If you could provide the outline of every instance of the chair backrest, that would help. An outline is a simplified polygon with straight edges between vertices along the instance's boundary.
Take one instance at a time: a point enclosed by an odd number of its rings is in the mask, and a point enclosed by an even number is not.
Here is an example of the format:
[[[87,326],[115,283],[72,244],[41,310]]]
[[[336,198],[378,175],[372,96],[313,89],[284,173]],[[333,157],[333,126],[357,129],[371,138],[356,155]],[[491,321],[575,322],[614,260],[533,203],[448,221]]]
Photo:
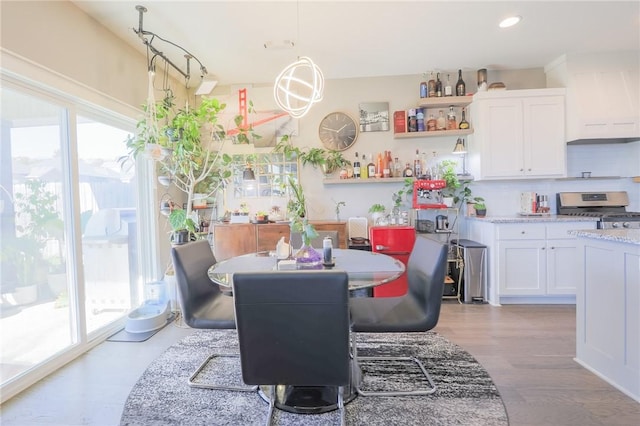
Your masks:
[[[348,276],[344,271],[284,271],[263,273],[234,273],[233,286],[243,380],[246,384],[267,385],[282,384],[308,386],[343,386],[349,382],[349,337]]]
[[[338,231],[317,231],[318,237],[311,240],[311,246],[317,249],[322,249],[323,240],[326,236],[332,239],[334,249],[339,247],[338,235]],[[290,243],[294,252],[298,250],[302,245],[302,237],[300,233],[292,232],[290,236]]]
[[[433,328],[438,322],[447,267],[448,244],[418,235],[408,261],[407,268],[408,290],[407,296],[415,298],[424,310],[429,329]]]
[[[210,304],[215,297],[226,297],[221,294],[220,288],[211,281],[208,276],[208,270],[216,261],[215,257],[207,240],[199,240],[181,245],[174,246],[171,251],[178,292],[178,299],[185,322],[190,326],[196,328],[235,328],[232,305],[226,307],[226,312],[219,312],[214,317],[210,311],[204,313],[203,306]],[[224,310],[224,305],[218,308]],[[210,315],[207,319],[204,315]]]

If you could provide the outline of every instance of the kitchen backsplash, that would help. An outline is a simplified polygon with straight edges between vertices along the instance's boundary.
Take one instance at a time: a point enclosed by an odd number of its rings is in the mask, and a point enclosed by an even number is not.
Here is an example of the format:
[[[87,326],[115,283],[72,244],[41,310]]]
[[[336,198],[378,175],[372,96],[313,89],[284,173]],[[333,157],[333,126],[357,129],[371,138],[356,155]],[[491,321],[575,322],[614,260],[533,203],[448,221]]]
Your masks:
[[[640,184],[633,182],[630,176],[640,176],[640,141],[625,144],[613,145],[594,145],[568,146],[568,179],[494,181],[486,181],[474,182],[472,186],[474,195],[485,197],[489,216],[512,215],[518,212],[520,207],[520,193],[524,191],[532,191],[549,196],[549,202],[552,214],[556,212],[556,204],[555,195],[559,192],[610,191],[619,190],[628,192],[630,201],[627,211],[640,211]],[[592,177],[588,179],[579,178],[582,171],[590,171]]]

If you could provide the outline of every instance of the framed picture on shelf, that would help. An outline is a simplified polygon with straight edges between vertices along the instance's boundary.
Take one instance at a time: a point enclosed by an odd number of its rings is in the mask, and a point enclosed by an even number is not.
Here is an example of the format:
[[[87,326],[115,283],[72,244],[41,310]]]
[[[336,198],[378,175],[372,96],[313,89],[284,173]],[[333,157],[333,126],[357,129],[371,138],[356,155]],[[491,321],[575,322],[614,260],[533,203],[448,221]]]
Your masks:
[[[359,104],[360,120],[360,132],[389,131],[389,107],[388,102],[368,102]]]

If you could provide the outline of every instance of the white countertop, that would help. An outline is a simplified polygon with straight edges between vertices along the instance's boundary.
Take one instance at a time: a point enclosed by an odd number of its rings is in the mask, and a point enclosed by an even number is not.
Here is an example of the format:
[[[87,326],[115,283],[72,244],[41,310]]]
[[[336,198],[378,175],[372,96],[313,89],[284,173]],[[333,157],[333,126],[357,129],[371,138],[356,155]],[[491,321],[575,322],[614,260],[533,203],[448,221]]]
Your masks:
[[[555,215],[528,216],[515,215],[511,216],[487,216],[483,218],[472,216],[465,217],[466,219],[494,223],[525,223],[548,222],[597,222],[599,218],[581,216],[559,215]]]
[[[606,240],[610,241],[640,245],[640,229],[597,229],[595,230],[582,230],[570,231],[570,233],[583,238]]]

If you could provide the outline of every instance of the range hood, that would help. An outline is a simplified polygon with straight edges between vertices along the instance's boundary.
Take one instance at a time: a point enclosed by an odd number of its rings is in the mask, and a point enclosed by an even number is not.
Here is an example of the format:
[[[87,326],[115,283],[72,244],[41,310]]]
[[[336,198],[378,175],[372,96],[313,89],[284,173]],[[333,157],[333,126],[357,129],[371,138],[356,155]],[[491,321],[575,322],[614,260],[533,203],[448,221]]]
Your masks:
[[[604,52],[597,54],[573,54],[563,55],[545,67],[547,87],[566,87],[566,117],[565,124],[567,145],[627,143],[640,140],[640,51],[622,51],[620,52]]]
[[[616,144],[627,143],[631,142],[640,141],[640,137],[633,137],[603,138],[579,139],[567,141],[567,145],[579,145],[602,144]]]

